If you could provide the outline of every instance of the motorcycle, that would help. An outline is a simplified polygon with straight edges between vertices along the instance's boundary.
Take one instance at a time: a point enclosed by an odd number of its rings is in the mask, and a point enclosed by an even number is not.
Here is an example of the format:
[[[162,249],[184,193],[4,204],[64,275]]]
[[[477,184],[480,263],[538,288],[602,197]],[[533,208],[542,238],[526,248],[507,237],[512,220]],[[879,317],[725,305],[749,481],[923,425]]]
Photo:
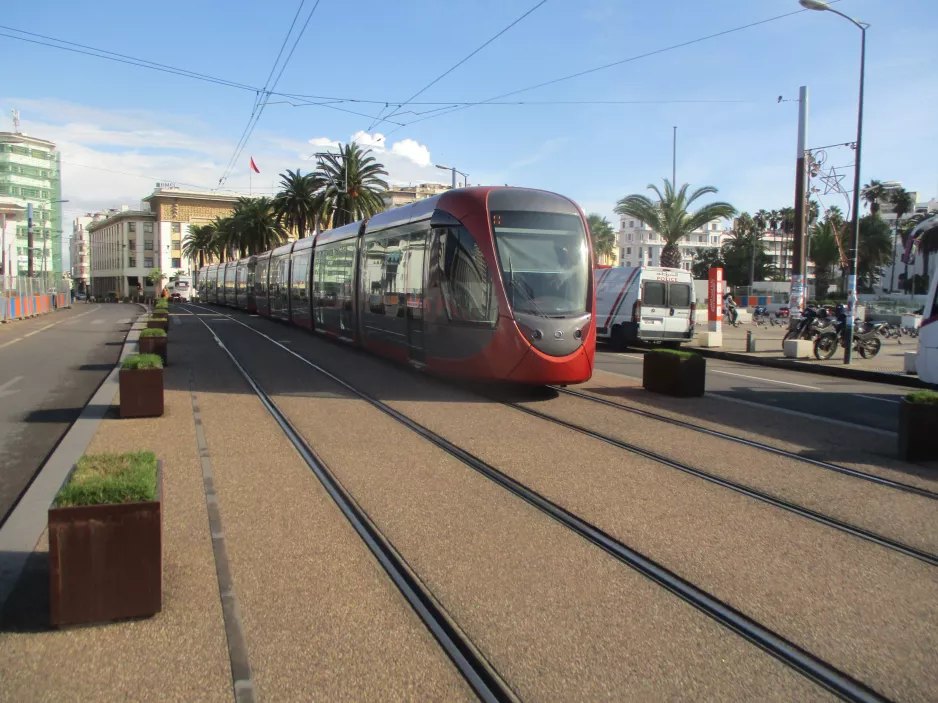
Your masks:
[[[834,330],[821,333],[814,341],[814,353],[816,358],[820,360],[828,360],[833,356],[838,347],[845,348],[846,344],[844,332],[846,325],[846,314],[839,314],[837,320],[834,324]],[[881,323],[871,325],[860,322],[859,318],[856,318],[853,336],[853,350],[857,352],[865,359],[870,359],[875,357],[881,349],[878,328]]]
[[[735,305],[724,305],[723,317],[734,327],[739,327],[740,325],[739,317],[737,309]]]
[[[806,308],[801,317],[789,330],[783,338],[783,342],[792,339],[802,339],[810,341],[814,340],[828,328],[830,327],[832,323],[825,309]]]

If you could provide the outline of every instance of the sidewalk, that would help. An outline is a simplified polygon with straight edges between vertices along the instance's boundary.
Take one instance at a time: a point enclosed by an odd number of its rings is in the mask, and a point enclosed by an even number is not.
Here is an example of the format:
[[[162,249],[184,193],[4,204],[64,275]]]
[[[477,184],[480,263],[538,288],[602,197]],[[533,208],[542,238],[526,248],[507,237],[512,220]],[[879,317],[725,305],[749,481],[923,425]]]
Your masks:
[[[866,380],[876,380],[874,374],[881,374],[884,382],[913,385],[921,385],[917,375],[904,373],[904,358],[906,353],[918,351],[918,339],[903,336],[900,340],[880,338],[882,349],[874,359],[864,359],[858,354],[853,354],[851,365],[846,368],[843,361],[843,349],[839,350],[832,359],[825,361],[818,360],[812,356],[808,359],[797,360],[784,357],[782,350],[782,341],[787,331],[787,326],[759,326],[752,324],[742,324],[736,328],[723,322],[723,346],[711,348],[700,347],[701,339],[699,335],[686,347],[699,351],[705,355],[746,363],[791,366],[799,370],[812,371],[834,375],[853,375],[855,371],[871,377]],[[750,331],[756,342],[756,352],[746,352],[747,335]]]
[[[330,498],[196,318],[173,314],[162,418],[119,419],[116,395],[87,452],[154,450],[163,462],[164,501],[163,566],[164,580],[163,611],[151,618],[56,631],[48,629],[48,546],[45,532],[0,617],[0,701],[130,700],[135,701],[372,700],[469,700],[472,693],[355,534]]]

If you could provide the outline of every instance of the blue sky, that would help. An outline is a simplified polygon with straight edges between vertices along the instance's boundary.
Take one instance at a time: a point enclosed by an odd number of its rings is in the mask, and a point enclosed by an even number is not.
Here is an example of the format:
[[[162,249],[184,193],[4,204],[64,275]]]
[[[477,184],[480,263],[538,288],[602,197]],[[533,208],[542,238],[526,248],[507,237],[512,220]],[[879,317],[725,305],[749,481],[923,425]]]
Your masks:
[[[585,208],[611,217],[616,199],[670,175],[672,125],[678,125],[677,181],[718,186],[719,197],[747,210],[782,207],[792,203],[797,112],[795,101],[800,84],[810,86],[809,146],[851,141],[855,134],[859,30],[834,14],[806,12],[514,96],[509,101],[641,101],[629,105],[482,105],[399,128],[386,122],[358,138],[366,144],[388,134],[380,155],[395,183],[449,179],[432,164],[456,165],[474,183],[532,186],[568,194]],[[1,80],[0,129],[9,130],[9,108],[20,108],[24,131],[61,144],[66,213],[138,202],[160,179],[212,188],[221,176],[250,115],[254,93],[66,52],[0,37]],[[362,100],[402,102],[536,4],[538,0],[469,0],[459,3],[430,0],[322,0],[278,85],[277,91]],[[800,9],[796,0],[715,0],[639,2],[635,0],[550,0],[423,94],[417,101],[476,101]],[[28,3],[12,3],[0,20],[5,25],[216,76],[257,88],[263,85],[298,6],[298,0],[208,2],[171,0],[145,4],[100,0],[90,4],[48,0],[39,19]],[[842,0],[833,6],[872,25],[868,33],[863,179],[898,180],[925,200],[938,195],[938,96],[936,90],[938,3],[928,0]],[[262,172],[252,178],[254,191],[272,191],[279,170],[310,167],[309,154],[368,130],[372,119],[318,106],[293,107],[274,96],[225,186],[247,191],[249,156],[253,155]],[[374,115],[383,105],[345,102],[335,106]],[[852,151],[830,150],[831,164],[852,165]],[[301,23],[315,2],[307,0]],[[406,124],[414,114],[393,118]]]

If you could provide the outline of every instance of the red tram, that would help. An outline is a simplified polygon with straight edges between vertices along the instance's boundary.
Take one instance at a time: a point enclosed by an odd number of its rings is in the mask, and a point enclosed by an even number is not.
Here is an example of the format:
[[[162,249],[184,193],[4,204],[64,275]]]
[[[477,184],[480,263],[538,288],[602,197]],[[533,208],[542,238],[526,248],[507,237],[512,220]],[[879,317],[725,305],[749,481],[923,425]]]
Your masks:
[[[380,355],[446,375],[532,384],[577,383],[591,378],[595,349],[595,295],[588,229],[582,211],[568,198],[544,191],[503,187],[479,187],[454,190],[286,245],[260,255],[204,268],[200,280],[203,301],[257,312],[369,350]]]

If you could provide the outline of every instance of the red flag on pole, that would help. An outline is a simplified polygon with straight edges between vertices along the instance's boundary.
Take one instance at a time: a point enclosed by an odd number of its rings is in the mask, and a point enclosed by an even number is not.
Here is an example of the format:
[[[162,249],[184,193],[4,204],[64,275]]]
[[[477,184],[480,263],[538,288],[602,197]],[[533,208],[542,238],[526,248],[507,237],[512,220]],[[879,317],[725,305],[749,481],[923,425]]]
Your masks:
[[[250,161],[250,166],[253,171],[257,173],[261,173],[260,172],[253,159],[251,156]]]

